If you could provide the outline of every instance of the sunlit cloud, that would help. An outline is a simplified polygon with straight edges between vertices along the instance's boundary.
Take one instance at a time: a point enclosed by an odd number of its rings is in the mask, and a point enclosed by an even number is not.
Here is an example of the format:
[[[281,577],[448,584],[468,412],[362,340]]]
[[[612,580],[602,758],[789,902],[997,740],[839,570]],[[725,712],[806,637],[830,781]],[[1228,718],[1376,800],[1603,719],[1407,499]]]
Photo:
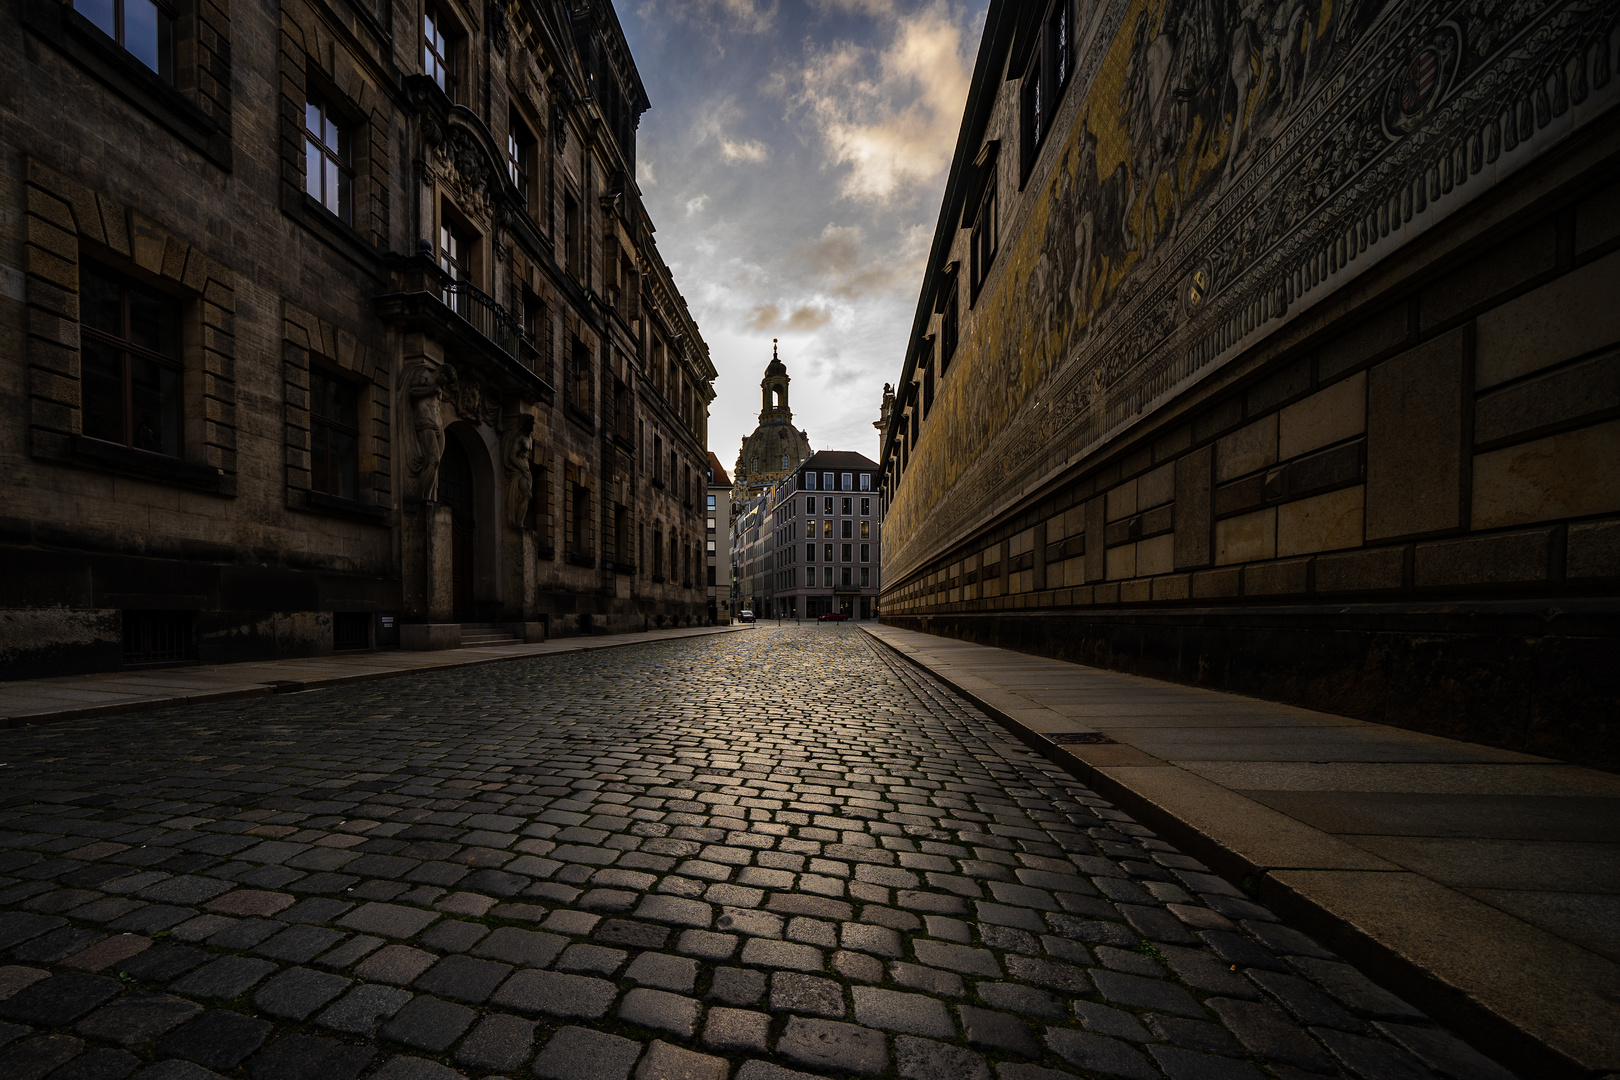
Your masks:
[[[764,163],[768,156],[768,150],[765,144],[756,140],[746,140],[734,141],[723,137],[719,140],[722,157],[729,163],[735,164],[744,162],[757,163]]]
[[[812,51],[799,73],[796,102],[806,110],[834,165],[848,166],[839,186],[843,196],[882,204],[914,193],[918,185],[934,181],[949,164],[971,75],[971,55],[961,27],[944,4],[938,3],[911,14],[892,17],[893,36],[881,47],[843,41]]]
[[[706,206],[710,197],[706,194],[702,194],[686,201],[685,208],[688,217],[701,212]]]

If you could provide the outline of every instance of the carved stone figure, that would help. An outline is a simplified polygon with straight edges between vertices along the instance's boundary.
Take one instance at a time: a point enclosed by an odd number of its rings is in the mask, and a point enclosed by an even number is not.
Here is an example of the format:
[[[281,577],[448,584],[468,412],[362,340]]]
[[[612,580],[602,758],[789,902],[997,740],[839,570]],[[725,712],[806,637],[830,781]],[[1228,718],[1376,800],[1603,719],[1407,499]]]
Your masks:
[[[535,420],[532,414],[524,413],[513,419],[502,435],[502,459],[506,477],[504,508],[507,523],[516,529],[524,528],[533,492],[531,465],[533,450],[532,436]]]
[[[407,370],[402,380],[402,392],[408,406],[414,445],[406,464],[407,475],[413,483],[411,490],[416,496],[429,501],[437,498],[438,469],[444,447],[443,423],[440,403],[446,391],[454,381],[454,367],[447,362],[435,367],[419,361]]]

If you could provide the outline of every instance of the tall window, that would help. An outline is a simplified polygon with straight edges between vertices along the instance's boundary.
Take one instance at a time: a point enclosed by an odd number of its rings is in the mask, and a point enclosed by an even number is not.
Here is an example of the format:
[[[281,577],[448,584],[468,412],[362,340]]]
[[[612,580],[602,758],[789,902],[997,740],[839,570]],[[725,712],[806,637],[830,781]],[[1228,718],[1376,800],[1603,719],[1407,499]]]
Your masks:
[[[579,248],[579,203],[571,193],[564,196],[563,229],[564,252],[567,271],[577,277],[581,271],[581,264]]]
[[[862,516],[869,516],[871,512],[871,497],[863,497],[860,501],[860,512]],[[863,474],[863,481],[869,480],[869,474]],[[869,490],[868,486],[864,482],[862,490]]]
[[[354,384],[331,376],[316,369],[310,369],[311,485],[314,490],[345,499],[356,498],[358,429],[357,389]]]
[[[325,100],[312,95],[306,102],[305,123],[306,192],[346,223],[352,221],[352,169],[350,153],[351,138],[349,129],[332,115]]]
[[[439,265],[454,282],[471,279],[471,257],[473,244],[472,237],[457,225],[446,219],[441,221],[439,233]]]
[[[589,538],[590,490],[582,485],[574,484],[571,492],[572,529],[569,537],[572,553],[578,556],[585,556],[589,554]]]
[[[971,235],[972,287],[975,297],[987,276],[997,249],[997,197],[995,177],[993,173],[988,182],[973,225]]]
[[[575,337],[573,344],[567,384],[570,405],[587,413],[592,411],[592,373],[588,345]]]
[[[171,3],[149,0],[72,0],[75,9],[166,82],[173,83],[173,35],[174,13]]]
[[[958,292],[955,274],[946,278],[946,285],[950,290],[943,306],[940,331],[941,365],[942,372],[946,369],[957,347],[958,331]]]
[[[509,180],[520,194],[525,206],[530,206],[530,186],[533,167],[533,149],[535,140],[517,111],[513,109],[509,113],[509,122],[507,146]]]
[[[89,437],[169,456],[181,456],[181,315],[179,302],[87,259],[81,263],[81,368],[84,435]]]
[[[930,413],[933,401],[935,388],[935,376],[931,353],[924,364],[922,401],[923,405],[923,413],[925,417]]]
[[[1056,0],[1048,11],[1024,77],[1021,92],[1021,177],[1026,178],[1049,131],[1059,98],[1072,70],[1072,53],[1070,0]]]
[[[452,27],[438,7],[430,2],[424,7],[423,26],[423,69],[453,101],[458,97],[459,72],[457,68]]]

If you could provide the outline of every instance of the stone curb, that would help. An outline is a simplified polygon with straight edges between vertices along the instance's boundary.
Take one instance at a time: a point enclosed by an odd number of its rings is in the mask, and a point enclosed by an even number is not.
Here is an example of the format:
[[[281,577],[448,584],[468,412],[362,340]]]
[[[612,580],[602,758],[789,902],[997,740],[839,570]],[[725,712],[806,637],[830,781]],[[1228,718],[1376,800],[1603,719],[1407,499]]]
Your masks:
[[[457,661],[413,665],[386,671],[375,671],[246,685],[214,691],[207,691],[0,717],[0,729],[5,729],[119,714],[300,692],[450,669],[609,649],[737,632],[748,629],[745,624],[720,627],[693,628],[703,632],[669,633],[648,630],[648,636],[630,640],[596,643],[584,638],[578,646],[571,645],[542,652],[518,652],[511,655],[487,656]],[[376,656],[375,652],[358,655]]]
[[[1454,985],[1413,957],[1361,929],[1352,916],[1322,904],[1225,845],[1193,820],[1176,816],[1145,795],[1023,723],[882,634],[862,626],[869,638],[971,702],[1035,751],[1066,770],[1101,796],[1163,835],[1184,852],[1204,862],[1275,911],[1340,954],[1387,989],[1413,1003],[1477,1047],[1521,1075],[1560,1080],[1609,1080],[1606,1069],[1594,1073],[1474,999],[1465,988]],[[1169,769],[1175,766],[1130,747],[1131,754]]]

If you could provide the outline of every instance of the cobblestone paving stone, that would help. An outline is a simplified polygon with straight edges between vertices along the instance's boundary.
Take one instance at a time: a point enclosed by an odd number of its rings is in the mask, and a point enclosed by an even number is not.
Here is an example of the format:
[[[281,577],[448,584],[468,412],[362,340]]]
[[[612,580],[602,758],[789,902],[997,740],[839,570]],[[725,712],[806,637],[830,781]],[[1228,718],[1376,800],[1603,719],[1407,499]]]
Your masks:
[[[1212,1080],[1229,1077],[1492,1080],[1508,1075],[1024,746],[960,699],[849,627],[758,627],[746,633],[441,672],[300,694],[0,732],[0,1077],[383,1078],[506,1077],[781,1080],[811,1075],[1033,1080],[1071,1075]]]

